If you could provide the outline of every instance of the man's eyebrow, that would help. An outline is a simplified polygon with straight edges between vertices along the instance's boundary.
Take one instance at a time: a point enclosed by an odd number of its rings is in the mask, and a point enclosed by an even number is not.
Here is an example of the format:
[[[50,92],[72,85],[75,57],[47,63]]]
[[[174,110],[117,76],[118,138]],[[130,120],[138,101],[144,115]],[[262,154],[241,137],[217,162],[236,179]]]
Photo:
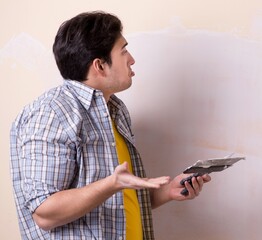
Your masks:
[[[126,42],[122,47],[123,50],[128,44],[128,42]]]

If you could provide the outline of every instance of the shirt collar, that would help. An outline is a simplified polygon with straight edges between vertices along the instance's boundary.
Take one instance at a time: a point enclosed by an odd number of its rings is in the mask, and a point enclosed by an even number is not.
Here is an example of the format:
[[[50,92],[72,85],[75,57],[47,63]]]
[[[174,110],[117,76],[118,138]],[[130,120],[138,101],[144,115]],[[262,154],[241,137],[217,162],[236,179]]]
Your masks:
[[[102,95],[102,92],[99,90],[97,90],[86,85],[85,84],[78,81],[72,80],[64,80],[64,86],[69,89],[76,98],[87,108],[89,108],[92,100],[95,95]]]
[[[90,106],[93,98],[96,97],[103,96],[102,90],[98,90],[78,81],[72,80],[64,80],[64,84],[77,99],[88,109]],[[117,97],[114,94],[109,98],[108,105],[110,112],[110,114],[113,115],[113,118],[117,118],[118,112],[122,107],[122,101]]]

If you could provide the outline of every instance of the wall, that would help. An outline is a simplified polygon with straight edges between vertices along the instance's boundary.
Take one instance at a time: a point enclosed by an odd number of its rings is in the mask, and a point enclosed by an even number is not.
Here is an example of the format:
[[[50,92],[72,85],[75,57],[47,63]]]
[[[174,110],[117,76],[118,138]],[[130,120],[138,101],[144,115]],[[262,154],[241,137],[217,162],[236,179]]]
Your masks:
[[[154,219],[156,239],[217,240],[260,240],[262,219],[260,203],[262,199],[261,175],[262,115],[261,107],[262,101],[262,69],[262,3],[254,0],[246,1],[205,0],[199,1],[190,0],[141,1],[124,2],[120,1],[61,1],[25,1],[1,0],[0,16],[1,33],[0,44],[0,73],[2,89],[0,105],[2,116],[0,123],[2,165],[0,169],[1,210],[0,223],[0,239],[20,239],[9,174],[9,129],[11,123],[21,108],[50,87],[60,84],[61,80],[55,65],[51,51],[53,39],[60,24],[65,20],[81,12],[99,9],[115,13],[122,19],[125,27],[125,35],[129,42],[129,49],[137,61],[134,67],[136,74],[132,88],[120,94],[130,109],[138,146],[142,154],[147,171],[150,176],[170,175],[174,176],[198,159],[221,157],[233,152],[237,155],[246,156],[246,160],[223,172],[212,174],[212,182],[207,185],[196,200],[184,202],[172,202],[154,211]]]

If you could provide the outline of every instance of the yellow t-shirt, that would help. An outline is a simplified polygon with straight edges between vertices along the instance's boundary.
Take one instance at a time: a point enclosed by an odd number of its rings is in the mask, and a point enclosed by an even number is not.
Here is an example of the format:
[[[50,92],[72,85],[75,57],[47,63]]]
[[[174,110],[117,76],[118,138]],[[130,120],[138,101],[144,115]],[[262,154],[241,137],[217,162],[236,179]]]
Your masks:
[[[137,197],[136,191],[132,189],[125,189],[123,190],[124,198],[124,204],[126,219],[126,240],[141,240],[143,239],[143,235],[141,217],[140,208]],[[119,162],[121,164],[125,162],[128,162],[128,164],[130,172],[133,172],[130,155],[125,141],[122,135],[120,135],[116,128],[114,122],[113,124],[113,128],[116,142],[116,146]]]

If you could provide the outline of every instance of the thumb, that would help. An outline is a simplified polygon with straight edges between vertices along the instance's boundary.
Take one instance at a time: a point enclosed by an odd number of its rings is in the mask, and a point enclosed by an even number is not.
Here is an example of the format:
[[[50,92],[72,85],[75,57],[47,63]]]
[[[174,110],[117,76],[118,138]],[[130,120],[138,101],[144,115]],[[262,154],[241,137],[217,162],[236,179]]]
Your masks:
[[[119,173],[122,172],[127,172],[125,171],[129,172],[129,167],[127,162],[125,162],[121,164],[116,167],[115,171]]]

